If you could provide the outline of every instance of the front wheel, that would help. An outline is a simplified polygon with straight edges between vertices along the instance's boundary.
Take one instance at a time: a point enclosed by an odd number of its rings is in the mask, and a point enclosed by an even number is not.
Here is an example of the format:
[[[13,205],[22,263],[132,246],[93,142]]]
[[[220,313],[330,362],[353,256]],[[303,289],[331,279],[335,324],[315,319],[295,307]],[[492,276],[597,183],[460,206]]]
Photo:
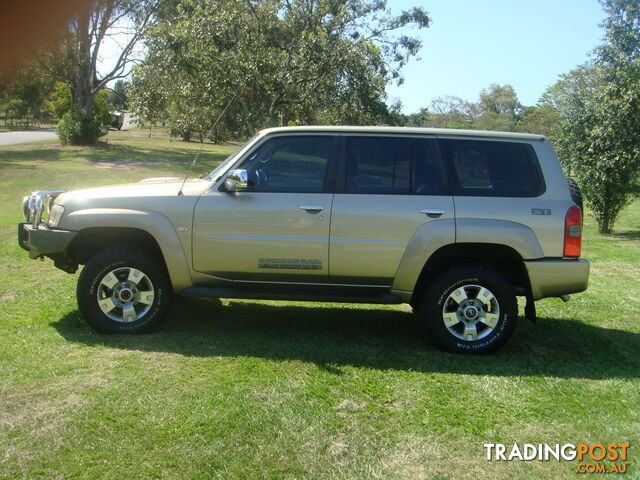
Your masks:
[[[77,287],[77,298],[79,309],[89,324],[96,330],[103,333],[140,333],[152,330],[162,322],[169,312],[171,300],[170,285],[165,271],[157,260],[140,251],[122,247],[102,251],[87,262],[80,275]]]
[[[496,350],[507,340],[514,330],[518,311],[517,301],[511,285],[499,273],[487,266],[478,265],[458,268],[440,275],[428,286],[422,299],[420,315],[426,328],[429,339],[442,349],[459,353],[488,353]]]

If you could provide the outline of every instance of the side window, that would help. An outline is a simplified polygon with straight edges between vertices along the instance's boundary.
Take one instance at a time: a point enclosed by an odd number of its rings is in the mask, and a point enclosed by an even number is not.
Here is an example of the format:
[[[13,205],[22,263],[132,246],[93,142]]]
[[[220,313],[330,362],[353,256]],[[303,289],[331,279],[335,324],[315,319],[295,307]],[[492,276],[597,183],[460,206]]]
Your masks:
[[[455,195],[481,196],[528,197],[538,196],[544,192],[545,186],[539,168],[538,162],[532,147],[526,143],[474,140],[455,140],[441,139],[439,142]]]
[[[431,139],[357,136],[346,137],[346,175],[345,184],[347,193],[378,194],[416,194],[433,195],[442,193],[440,177]]]
[[[265,142],[243,162],[239,168],[247,169],[249,184],[253,191],[262,192],[324,192],[325,178],[333,143],[333,136],[291,136],[289,137],[277,137]]]

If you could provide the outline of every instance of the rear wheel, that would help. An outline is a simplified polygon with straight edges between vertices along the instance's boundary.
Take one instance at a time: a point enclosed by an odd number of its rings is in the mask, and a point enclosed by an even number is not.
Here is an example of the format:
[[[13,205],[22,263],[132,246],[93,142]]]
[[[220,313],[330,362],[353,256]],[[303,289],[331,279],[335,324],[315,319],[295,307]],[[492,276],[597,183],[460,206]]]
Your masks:
[[[96,330],[103,333],[140,333],[152,330],[162,322],[169,312],[171,300],[170,285],[165,271],[157,260],[140,251],[122,247],[102,251],[92,258],[85,266],[80,275],[77,288],[77,298],[79,309],[89,324]]]
[[[457,268],[442,274],[427,286],[422,299],[420,315],[426,329],[429,339],[442,349],[460,353],[489,353],[500,347],[509,337],[514,329],[518,311],[516,298],[511,286],[499,273],[487,266],[478,265]]]

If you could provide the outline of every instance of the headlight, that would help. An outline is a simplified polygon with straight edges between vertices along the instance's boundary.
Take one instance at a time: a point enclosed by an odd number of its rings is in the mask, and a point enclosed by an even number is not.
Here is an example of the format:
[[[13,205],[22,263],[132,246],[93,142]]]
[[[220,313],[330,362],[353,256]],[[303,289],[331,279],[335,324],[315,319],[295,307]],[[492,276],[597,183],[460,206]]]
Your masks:
[[[58,204],[54,204],[51,208],[49,213],[48,224],[51,227],[57,227],[64,213],[64,207]]]

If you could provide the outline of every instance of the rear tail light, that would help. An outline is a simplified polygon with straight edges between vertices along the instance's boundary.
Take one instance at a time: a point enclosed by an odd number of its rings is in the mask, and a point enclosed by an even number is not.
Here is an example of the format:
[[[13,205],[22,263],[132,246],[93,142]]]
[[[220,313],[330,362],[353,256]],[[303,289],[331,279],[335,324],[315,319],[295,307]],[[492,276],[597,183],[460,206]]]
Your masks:
[[[564,257],[579,257],[581,253],[582,220],[581,209],[577,206],[572,206],[567,212],[565,219],[564,246]]]

